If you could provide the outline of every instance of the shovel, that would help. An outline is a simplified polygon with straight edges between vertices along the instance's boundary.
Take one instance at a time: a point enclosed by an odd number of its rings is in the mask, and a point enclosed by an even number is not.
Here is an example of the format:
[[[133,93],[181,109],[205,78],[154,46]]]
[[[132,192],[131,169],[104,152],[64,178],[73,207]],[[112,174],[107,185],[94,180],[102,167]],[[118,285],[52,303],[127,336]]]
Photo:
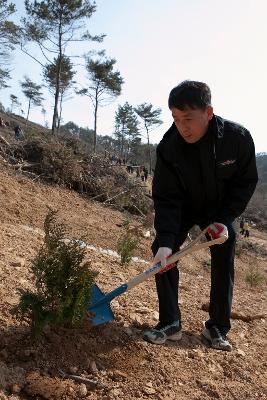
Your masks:
[[[131,289],[157,273],[164,272],[173,267],[173,264],[182,257],[190,253],[218,244],[224,243],[228,237],[228,232],[226,226],[218,223],[214,223],[206,228],[188,245],[181,250],[175,253],[168,258],[168,263],[166,267],[162,267],[160,262],[150,267],[130,280],[105,295],[96,284],[92,285],[91,298],[91,302],[88,307],[87,311],[91,318],[91,324],[94,326],[102,324],[115,319],[114,315],[111,309],[110,303],[114,298]],[[199,241],[207,232],[212,239],[203,243],[198,243]]]

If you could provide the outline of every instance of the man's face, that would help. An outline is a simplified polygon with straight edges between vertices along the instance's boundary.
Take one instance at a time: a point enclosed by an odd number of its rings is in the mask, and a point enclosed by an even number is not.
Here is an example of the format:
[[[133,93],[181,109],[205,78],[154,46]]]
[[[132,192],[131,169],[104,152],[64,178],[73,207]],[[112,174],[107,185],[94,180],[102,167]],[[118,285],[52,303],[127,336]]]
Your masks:
[[[171,110],[174,122],[180,134],[186,142],[191,144],[195,143],[203,137],[207,131],[209,122],[212,118],[213,114],[213,109],[211,106],[207,106],[207,108],[203,110],[204,109],[191,109],[189,108],[185,110],[181,110],[174,107]]]

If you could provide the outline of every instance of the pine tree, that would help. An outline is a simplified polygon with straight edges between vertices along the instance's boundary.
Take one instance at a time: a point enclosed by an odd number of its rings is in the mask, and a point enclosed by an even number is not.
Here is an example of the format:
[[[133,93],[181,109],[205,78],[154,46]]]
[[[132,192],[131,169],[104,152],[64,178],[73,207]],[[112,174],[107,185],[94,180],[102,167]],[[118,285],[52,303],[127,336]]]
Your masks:
[[[6,0],[0,0],[0,89],[8,87],[6,81],[10,78],[9,71],[7,67],[10,61],[10,54],[14,47],[19,41],[20,31],[19,27],[8,19],[16,12],[15,4]]]
[[[84,88],[76,92],[79,94],[88,96],[92,102],[94,110],[94,136],[93,151],[96,152],[97,134],[97,116],[99,107],[109,104],[113,100],[120,95],[123,82],[122,78],[119,71],[114,71],[115,59],[106,58],[104,52],[100,52],[99,55],[101,57],[95,60],[91,58],[87,58],[86,63],[86,69],[88,74],[89,84],[88,88]]]
[[[25,40],[34,42],[39,46],[46,61],[52,64],[51,55],[56,56],[57,63],[55,84],[54,105],[52,128],[52,132],[55,133],[57,124],[58,112],[58,105],[60,97],[60,78],[62,66],[64,60],[64,56],[68,57],[67,52],[67,48],[70,43],[92,40],[99,42],[103,41],[104,35],[96,36],[92,36],[87,30],[82,32],[86,20],[89,19],[96,10],[96,4],[88,0],[33,0],[35,1],[25,0],[25,6],[28,17],[23,19],[23,24],[25,28]],[[22,51],[31,56],[25,45],[22,45]],[[43,66],[45,66],[39,60],[35,59]]]
[[[19,103],[18,98],[16,95],[12,94],[10,95],[11,105],[11,114],[13,111],[13,109],[21,105],[21,103]]]
[[[120,148],[120,157],[127,159],[128,153],[129,155],[131,149],[131,145],[140,139],[139,129],[138,127],[139,123],[135,114],[134,109],[127,101],[123,106],[118,105],[118,109],[115,115],[115,136],[119,142]]]
[[[20,301],[18,305],[14,307],[13,312],[20,316],[27,316],[31,319],[32,332],[34,336],[40,335],[47,324],[51,325],[71,327],[79,324],[86,314],[86,309],[90,299],[91,287],[96,275],[90,268],[90,262],[84,262],[86,250],[81,239],[67,242],[65,240],[67,232],[65,226],[56,221],[56,211],[49,211],[45,219],[44,226],[45,236],[43,245],[31,265],[31,271],[35,280],[35,291],[24,290],[20,289]]]
[[[152,171],[152,159],[150,141],[149,133],[152,129],[157,127],[162,124],[162,122],[159,118],[159,117],[161,113],[161,109],[157,109],[153,110],[153,105],[149,103],[143,103],[135,108],[135,111],[142,121],[147,137],[147,142],[149,153],[149,158],[150,174]]]
[[[36,106],[41,106],[42,100],[43,100],[42,93],[40,90],[41,89],[41,85],[36,84],[32,81],[26,76],[25,75],[24,80],[25,81],[20,82],[22,89],[22,91],[27,98],[29,99],[28,106],[27,116],[26,120],[26,124],[27,124],[29,116],[30,109],[32,104]]]
[[[46,64],[43,69],[43,75],[46,82],[51,92],[55,93],[57,86],[57,72],[59,68],[59,64],[61,64],[60,70],[59,81],[59,111],[57,119],[57,132],[59,131],[61,118],[62,114],[62,107],[63,99],[71,85],[74,84],[73,78],[76,72],[73,69],[73,65],[68,57],[62,56],[61,60],[58,58],[54,59],[53,63]]]

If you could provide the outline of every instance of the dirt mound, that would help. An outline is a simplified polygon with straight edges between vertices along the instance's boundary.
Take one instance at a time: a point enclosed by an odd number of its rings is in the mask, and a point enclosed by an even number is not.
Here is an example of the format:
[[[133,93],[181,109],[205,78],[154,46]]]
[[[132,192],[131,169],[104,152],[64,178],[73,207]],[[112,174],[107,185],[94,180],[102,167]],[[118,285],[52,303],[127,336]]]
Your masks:
[[[201,340],[202,321],[207,318],[207,313],[201,306],[208,301],[210,273],[207,261],[209,257],[208,250],[184,258],[181,263],[180,303],[183,317],[183,337],[180,342],[157,346],[144,342],[141,335],[143,329],[158,322],[157,301],[153,279],[148,281],[112,301],[112,308],[117,321],[93,328],[85,321],[84,326],[78,329],[47,329],[40,342],[34,342],[29,335],[28,321],[18,322],[9,310],[19,301],[16,289],[20,287],[32,289],[32,277],[29,271],[30,262],[42,242],[43,234],[43,223],[48,206],[59,210],[59,217],[70,229],[72,237],[86,236],[86,242],[99,248],[116,250],[116,244],[123,231],[123,222],[128,216],[87,200],[77,194],[62,188],[48,186],[30,181],[23,177],[0,172],[1,241],[0,276],[0,399],[77,399],[133,399],[173,399],[190,400],[227,399],[251,400],[267,398],[266,325],[266,259],[257,257],[258,268],[264,279],[261,285],[252,289],[247,286],[245,279],[250,265],[258,254],[250,254],[250,249],[242,251],[236,262],[236,283],[233,310],[237,315],[263,315],[259,320],[251,318],[249,322],[233,318],[230,338],[235,349],[230,353],[218,352],[211,349]],[[147,267],[144,263],[133,262],[127,267],[121,266],[116,256],[98,252],[92,248],[86,253],[93,269],[98,271],[97,283],[105,293],[123,283]],[[136,256],[151,261],[150,245],[152,239],[141,237]],[[257,243],[257,235],[261,235],[260,245],[267,247],[267,238],[257,231],[252,231],[251,243]],[[132,223],[141,226],[141,219],[135,219]]]

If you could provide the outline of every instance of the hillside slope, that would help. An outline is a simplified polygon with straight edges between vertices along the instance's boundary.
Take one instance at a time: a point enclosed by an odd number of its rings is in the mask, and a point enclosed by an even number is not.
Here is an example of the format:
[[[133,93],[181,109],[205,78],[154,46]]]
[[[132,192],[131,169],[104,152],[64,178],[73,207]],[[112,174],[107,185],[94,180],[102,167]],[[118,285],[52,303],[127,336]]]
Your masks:
[[[142,329],[157,322],[157,303],[153,279],[147,281],[111,302],[117,321],[93,329],[86,325],[80,329],[52,331],[48,329],[40,343],[32,343],[27,322],[19,323],[10,313],[10,309],[18,300],[17,287],[32,288],[32,278],[29,272],[30,263],[42,241],[42,225],[49,206],[59,211],[59,218],[66,223],[72,237],[85,236],[87,243],[102,248],[115,250],[117,240],[124,230],[120,226],[126,215],[85,199],[78,195],[65,189],[35,183],[21,176],[2,171],[0,175],[1,238],[0,282],[0,399],[124,399],[174,399],[189,400],[224,399],[253,400],[267,398],[266,323],[266,281],[267,273],[266,258],[242,251],[236,262],[236,285],[233,309],[237,318],[233,320],[230,337],[235,349],[230,353],[216,352],[203,343],[200,336],[202,323],[208,316],[201,306],[208,301],[210,270],[203,267],[209,256],[206,250],[184,258],[181,263],[180,301],[183,318],[183,337],[181,342],[157,346],[142,341],[141,334]],[[133,262],[127,267],[122,267],[117,258],[94,250],[88,250],[88,259],[99,273],[97,281],[102,290],[108,291],[146,268],[146,264]],[[264,282],[255,289],[250,289],[245,282],[245,277],[251,265],[257,263]],[[136,255],[151,262],[150,246],[151,239],[142,238]],[[96,380],[99,385],[91,387],[77,381],[63,378],[62,372]],[[250,241],[267,248],[267,236],[253,229]],[[246,322],[239,318],[245,317],[251,322]],[[140,221],[136,219],[135,224],[140,226]]]

